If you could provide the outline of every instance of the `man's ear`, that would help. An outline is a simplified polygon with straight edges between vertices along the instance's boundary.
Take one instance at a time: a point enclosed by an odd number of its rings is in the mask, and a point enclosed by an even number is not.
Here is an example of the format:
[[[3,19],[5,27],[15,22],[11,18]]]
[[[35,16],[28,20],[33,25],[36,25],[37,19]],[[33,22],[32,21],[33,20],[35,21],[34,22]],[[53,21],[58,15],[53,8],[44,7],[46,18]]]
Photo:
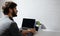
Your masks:
[[[13,13],[11,12],[14,11],[10,8],[9,7],[9,12]]]

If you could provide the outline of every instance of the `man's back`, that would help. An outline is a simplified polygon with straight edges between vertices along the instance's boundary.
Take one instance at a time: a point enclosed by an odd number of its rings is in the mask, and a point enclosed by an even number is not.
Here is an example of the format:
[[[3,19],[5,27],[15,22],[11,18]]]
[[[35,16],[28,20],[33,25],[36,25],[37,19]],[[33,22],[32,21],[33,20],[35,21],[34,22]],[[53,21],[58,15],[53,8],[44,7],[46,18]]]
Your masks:
[[[0,34],[1,34],[7,29],[8,29],[12,21],[6,16],[5,16],[1,18],[0,19]]]
[[[4,17],[0,19],[0,36],[20,36],[19,30],[16,23],[14,21],[10,20],[8,16],[4,16]]]

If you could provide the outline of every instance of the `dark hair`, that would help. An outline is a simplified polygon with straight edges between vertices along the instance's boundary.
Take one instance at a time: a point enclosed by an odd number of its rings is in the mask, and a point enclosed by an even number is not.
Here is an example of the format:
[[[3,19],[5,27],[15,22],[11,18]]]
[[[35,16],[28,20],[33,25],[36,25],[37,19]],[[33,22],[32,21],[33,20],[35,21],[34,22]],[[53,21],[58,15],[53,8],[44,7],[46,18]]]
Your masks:
[[[13,9],[14,8],[18,5],[17,4],[13,2],[5,2],[5,6],[2,6],[3,12],[6,16],[9,12],[9,8]]]

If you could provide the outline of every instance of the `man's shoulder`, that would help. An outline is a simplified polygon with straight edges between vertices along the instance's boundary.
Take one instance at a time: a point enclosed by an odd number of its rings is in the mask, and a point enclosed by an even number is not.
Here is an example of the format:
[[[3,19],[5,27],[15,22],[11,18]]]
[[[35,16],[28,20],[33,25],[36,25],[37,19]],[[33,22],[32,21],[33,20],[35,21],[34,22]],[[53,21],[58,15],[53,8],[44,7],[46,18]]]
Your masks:
[[[0,18],[0,22],[1,26],[0,27],[2,26],[3,27],[9,27],[13,21],[8,18]]]
[[[1,18],[0,19],[0,23],[9,23],[14,22],[8,18],[3,17]]]
[[[0,31],[1,35],[4,31],[4,30],[8,29],[11,24],[13,21],[12,21],[8,18],[3,17],[1,18],[0,19]]]

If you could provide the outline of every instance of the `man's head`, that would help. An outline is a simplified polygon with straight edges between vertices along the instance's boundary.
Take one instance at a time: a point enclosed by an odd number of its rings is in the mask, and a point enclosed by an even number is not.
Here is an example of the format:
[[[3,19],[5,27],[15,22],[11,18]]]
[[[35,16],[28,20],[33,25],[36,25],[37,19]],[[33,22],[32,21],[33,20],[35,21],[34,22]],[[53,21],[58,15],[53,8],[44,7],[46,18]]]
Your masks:
[[[5,2],[4,6],[2,6],[3,12],[5,15],[9,15],[13,17],[17,16],[17,9],[16,8],[17,4],[13,2],[9,1],[11,2]]]

